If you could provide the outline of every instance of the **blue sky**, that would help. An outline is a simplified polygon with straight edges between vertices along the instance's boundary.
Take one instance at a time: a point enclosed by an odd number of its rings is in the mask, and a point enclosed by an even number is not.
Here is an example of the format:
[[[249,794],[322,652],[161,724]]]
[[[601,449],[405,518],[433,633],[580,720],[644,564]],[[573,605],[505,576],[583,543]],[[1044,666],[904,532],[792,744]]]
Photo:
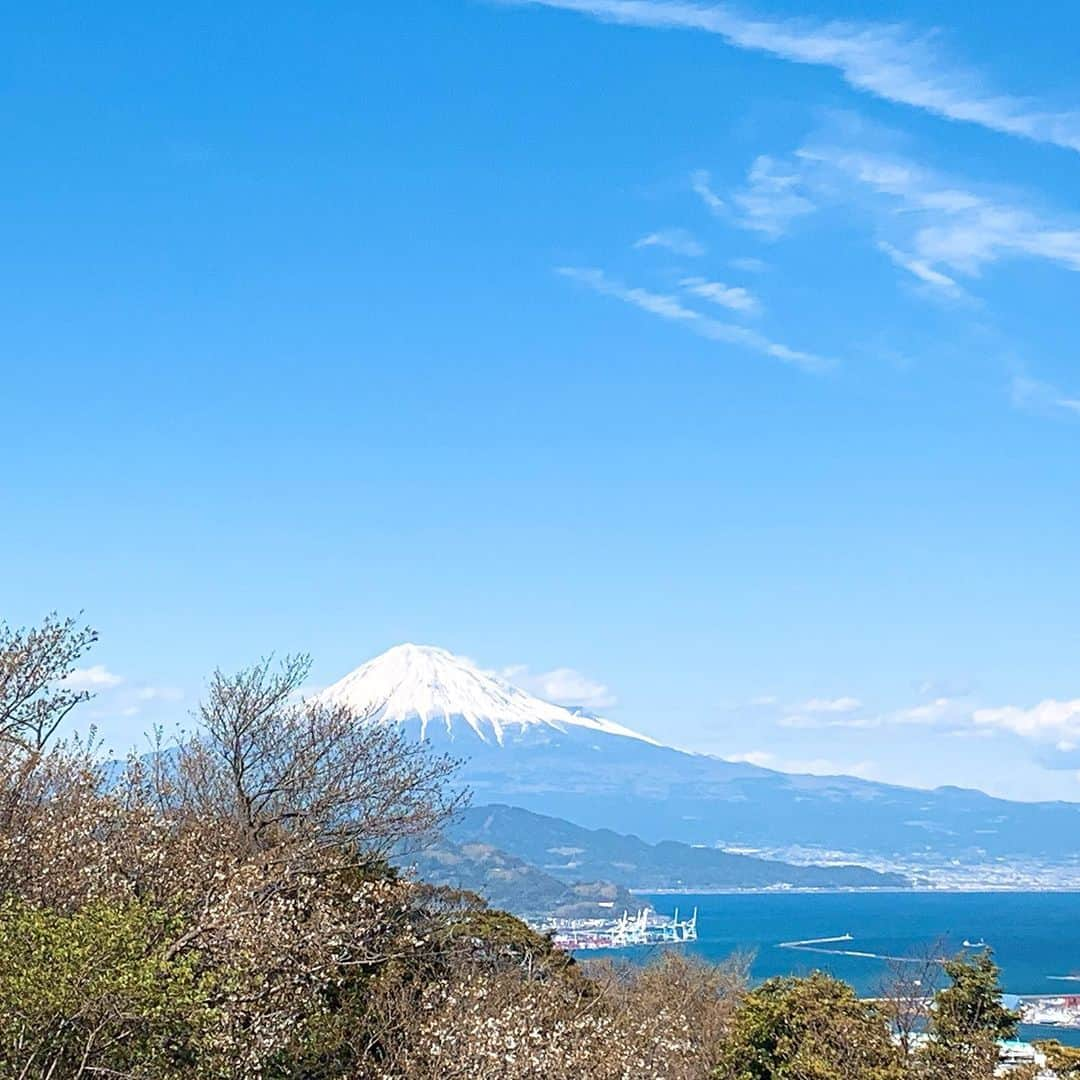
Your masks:
[[[3,615],[15,624],[81,608],[103,634],[86,681],[101,693],[84,712],[115,746],[187,715],[213,665],[239,666],[270,650],[313,652],[318,685],[403,639],[438,644],[678,744],[794,769],[848,771],[904,783],[977,785],[1009,796],[1080,799],[1080,469],[1080,292],[1080,74],[1072,56],[1080,15],[1069,6],[826,3],[717,6],[647,0],[555,0],[533,3],[403,0],[394,4],[252,5],[35,4],[2,15],[3,397],[0,557]]]

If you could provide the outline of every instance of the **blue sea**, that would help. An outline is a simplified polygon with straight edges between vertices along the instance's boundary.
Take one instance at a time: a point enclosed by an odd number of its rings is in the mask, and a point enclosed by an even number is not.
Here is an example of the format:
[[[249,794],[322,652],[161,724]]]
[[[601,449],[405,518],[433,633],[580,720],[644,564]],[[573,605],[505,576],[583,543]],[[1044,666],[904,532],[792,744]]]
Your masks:
[[[1080,975],[1080,892],[900,893],[807,893],[652,895],[647,897],[659,913],[671,915],[677,906],[682,917],[698,907],[698,941],[684,947],[715,961],[737,952],[753,952],[752,978],[824,970],[852,984],[863,996],[880,993],[891,972],[885,959],[801,951],[780,947],[780,943],[852,935],[853,940],[821,947],[890,957],[923,956],[932,951],[947,954],[960,951],[964,939],[989,945],[1001,969],[1004,991],[1014,994],[1080,994],[1080,982],[1059,981],[1062,976]],[[1025,1028],[1025,1038],[1051,1037],[1080,1046],[1080,1032]]]

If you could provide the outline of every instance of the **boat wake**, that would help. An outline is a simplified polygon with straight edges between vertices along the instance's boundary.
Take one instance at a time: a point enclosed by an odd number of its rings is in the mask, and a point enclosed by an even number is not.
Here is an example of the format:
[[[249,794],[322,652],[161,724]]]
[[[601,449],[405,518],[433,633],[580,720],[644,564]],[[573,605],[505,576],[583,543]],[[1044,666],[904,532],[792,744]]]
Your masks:
[[[838,936],[779,943],[777,947],[782,948],[799,949],[822,945],[844,942],[848,942],[854,940],[853,936],[849,933]]]
[[[829,948],[825,946],[855,941],[854,937],[849,933],[837,936],[779,943],[776,947],[825,955],[843,956],[864,959],[878,960],[899,963],[925,963],[925,958],[904,957],[859,950],[835,948]],[[940,959],[935,958],[934,963],[942,963]]]

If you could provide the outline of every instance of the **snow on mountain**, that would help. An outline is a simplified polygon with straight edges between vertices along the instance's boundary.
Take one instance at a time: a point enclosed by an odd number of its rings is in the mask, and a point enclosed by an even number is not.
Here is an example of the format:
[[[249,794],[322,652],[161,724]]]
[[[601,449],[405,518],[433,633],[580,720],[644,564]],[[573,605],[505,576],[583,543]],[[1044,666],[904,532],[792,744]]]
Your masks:
[[[1080,833],[1080,804],[1012,804],[975,791],[911,789],[842,776],[791,775],[668,747],[611,721],[546,702],[440,648],[406,644],[389,649],[321,693],[322,701],[341,703],[374,720],[397,725],[412,738],[423,738],[461,763],[456,777],[472,794],[475,805],[507,804],[537,814],[569,820],[582,827],[632,833],[649,843],[668,841],[757,850],[815,852],[833,861],[838,853],[855,862],[869,855],[884,865],[926,865],[946,859],[957,865],[995,865],[1004,858],[1012,871],[1033,860],[1080,875],[1076,838]]]
[[[418,724],[420,737],[425,738],[439,729],[452,738],[465,728],[486,743],[502,745],[507,734],[532,729],[552,729],[564,734],[573,729],[627,737],[654,744],[654,740],[606,719],[584,714],[542,700],[475,666],[468,660],[440,648],[406,643],[392,648],[353,671],[321,693],[320,700],[344,705],[383,723]]]

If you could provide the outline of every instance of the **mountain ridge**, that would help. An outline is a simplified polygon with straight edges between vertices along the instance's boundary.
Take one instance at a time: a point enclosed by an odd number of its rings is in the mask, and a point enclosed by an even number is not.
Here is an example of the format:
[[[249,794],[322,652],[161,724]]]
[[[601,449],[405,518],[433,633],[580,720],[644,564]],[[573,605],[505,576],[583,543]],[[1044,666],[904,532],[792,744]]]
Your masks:
[[[806,862],[845,860],[906,869],[926,865],[1003,866],[1020,861],[1066,869],[1080,882],[1075,836],[1080,834],[1080,803],[1015,803],[966,788],[918,789],[850,777],[783,773],[748,763],[673,748],[588,712],[542,701],[444,650],[407,644],[388,651],[323,691],[322,700],[346,704],[374,722],[394,723],[409,736],[463,761],[457,780],[471,790],[477,803],[502,803],[573,822],[582,827],[636,834],[645,842],[675,841],[694,845],[764,851],[783,859],[787,849],[808,852]]]
[[[471,806],[459,814],[446,833],[458,845],[487,843],[563,881],[602,880],[636,890],[667,889],[683,890],[797,888],[811,889],[906,888],[912,883],[904,876],[851,865],[823,866],[799,865],[669,841],[649,844],[637,837],[606,829],[587,829],[560,818],[535,813],[504,804]]]
[[[473,839],[457,842],[445,837],[409,858],[409,869],[428,884],[464,889],[481,895],[492,905],[519,915],[568,918],[609,918],[613,911],[645,906],[622,885],[602,880],[590,881],[555,876],[521,858],[482,840]]]

